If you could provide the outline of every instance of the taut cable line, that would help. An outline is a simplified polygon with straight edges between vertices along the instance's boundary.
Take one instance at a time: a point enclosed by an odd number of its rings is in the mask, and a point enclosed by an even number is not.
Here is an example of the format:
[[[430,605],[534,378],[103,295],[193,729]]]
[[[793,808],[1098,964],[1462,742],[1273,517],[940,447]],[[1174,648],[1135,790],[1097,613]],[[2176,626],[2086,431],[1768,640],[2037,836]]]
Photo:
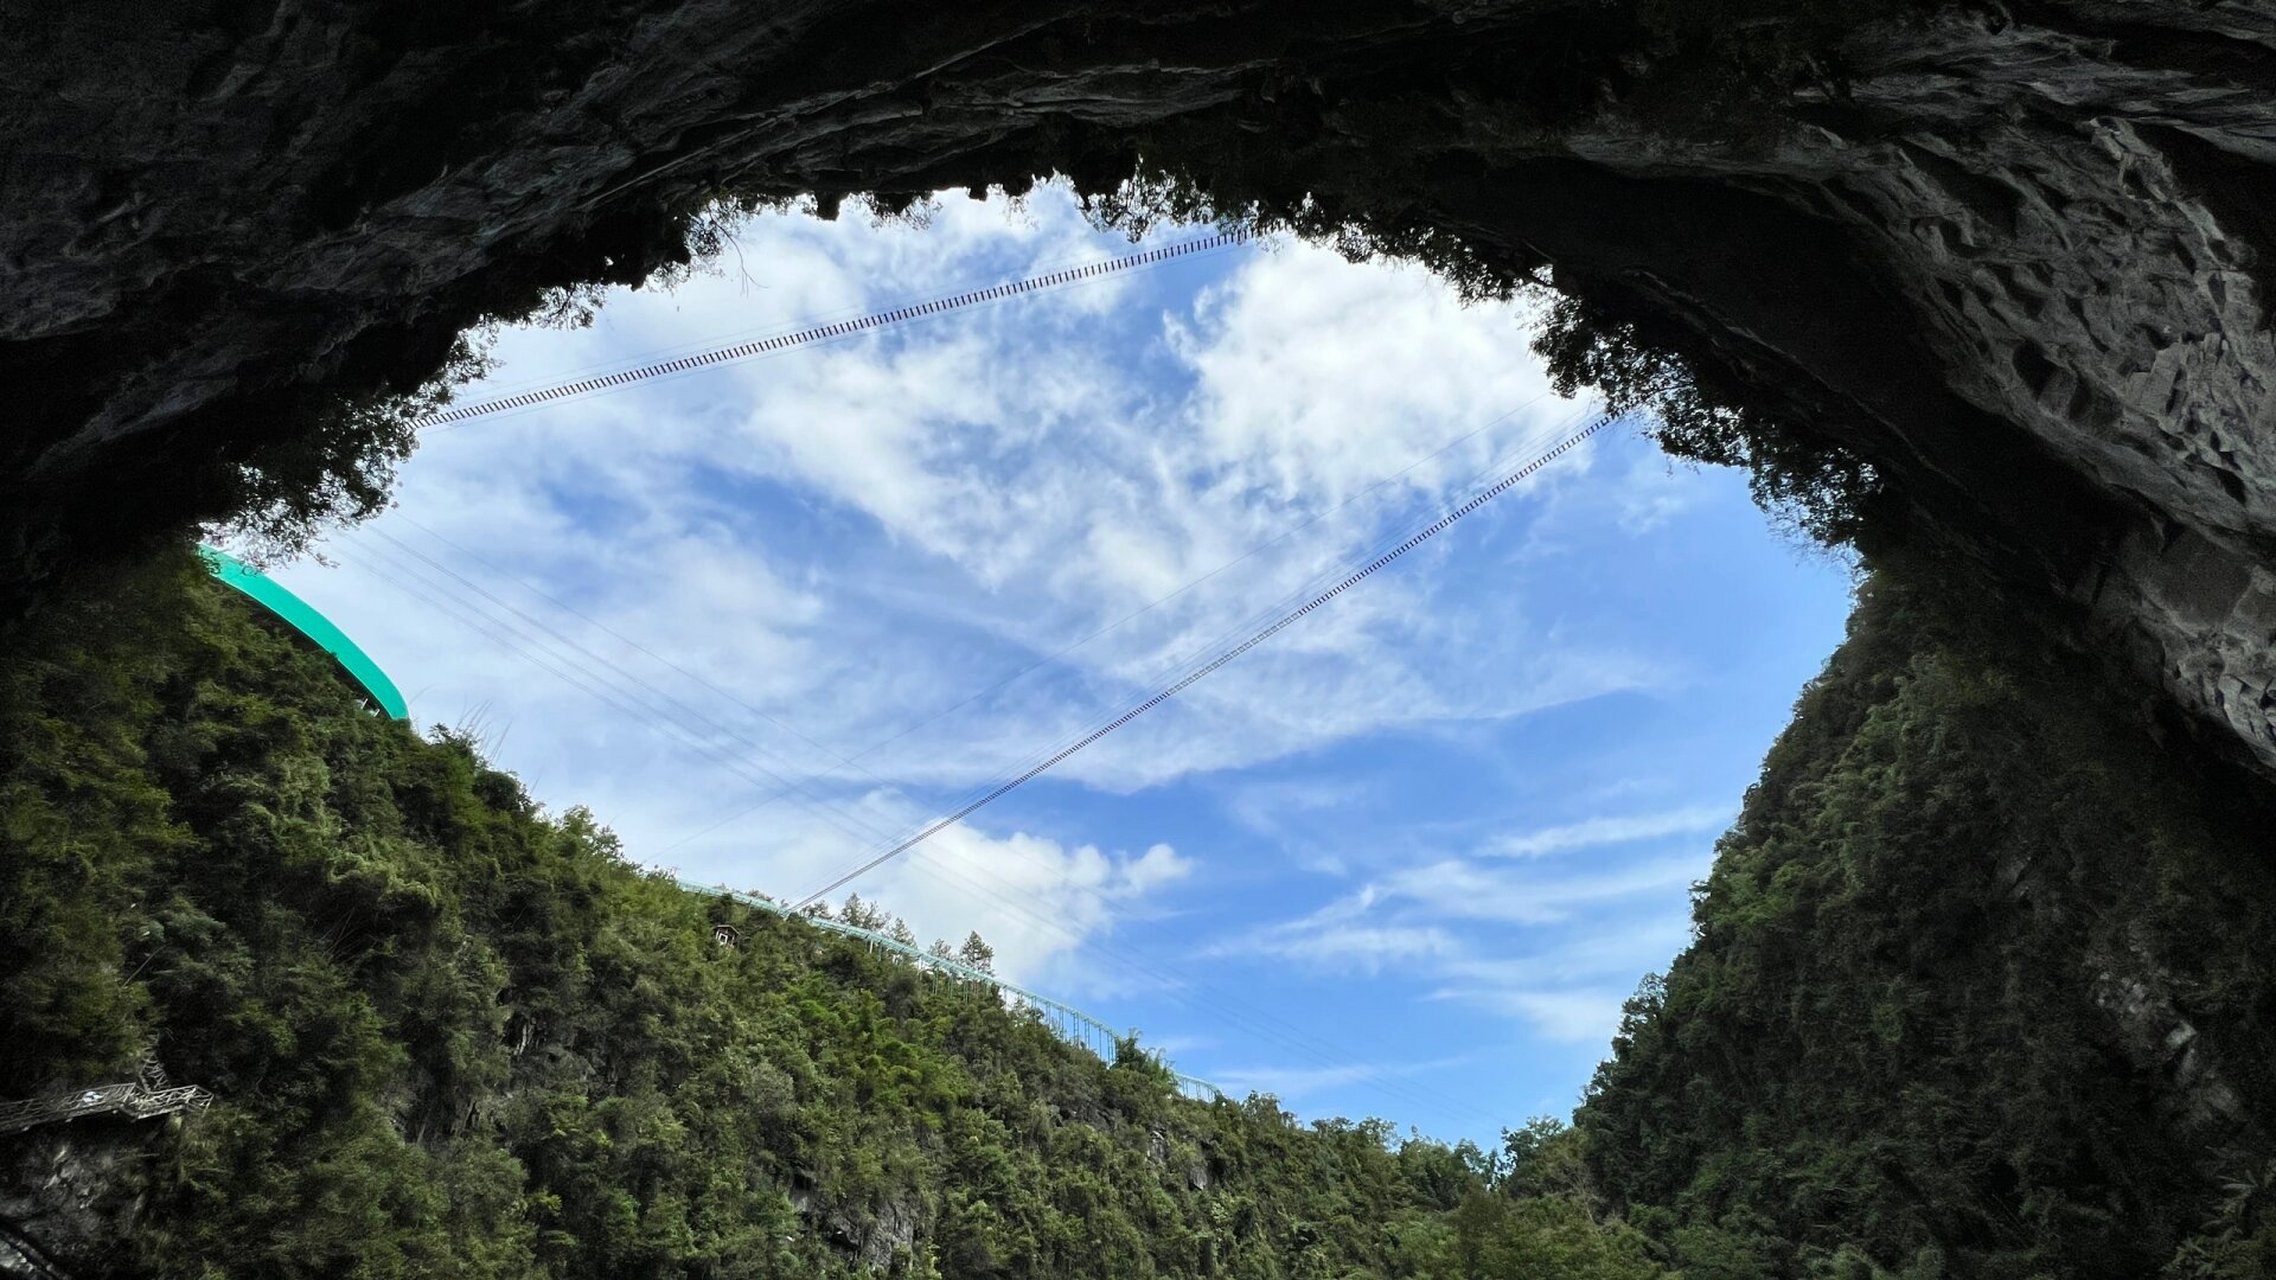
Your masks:
[[[838,754],[801,733],[797,735],[836,761],[882,784],[884,780],[857,765],[859,761],[997,691],[1041,667],[1062,660],[1099,637],[1178,598],[1303,531],[1339,513],[1523,411],[1551,393],[1545,391],[1530,400],[1466,432],[1375,481],[1333,507],[1319,511],[1167,593],[1157,597],[1045,655],[1037,657],[985,686],[848,756]],[[783,794],[779,789],[656,851],[659,857],[767,806]],[[464,555],[499,571],[498,565],[407,517],[397,517]],[[738,703],[774,723],[778,723],[729,692],[707,682],[642,648],[641,652],[703,684],[714,693]],[[1230,633],[1238,634],[1238,625]]]
[[[917,846],[1155,708],[1329,602],[1526,479],[1603,428],[1613,417],[1604,414],[1356,571],[1200,667],[1095,730],[799,900],[794,906],[802,908]]]
[[[1209,250],[1247,243],[1252,237],[1247,230],[1231,230],[1077,267],[1063,269],[983,288],[661,362],[494,399],[444,409],[418,420],[420,429],[439,427],[799,346],[809,345],[942,313],[1144,267]]]
[[[992,905],[1013,915],[1046,932],[1097,948],[1102,948],[1108,957],[1131,969],[1163,980],[1169,997],[1198,1011],[1233,1022],[1247,1025],[1251,1031],[1263,1037],[1285,1045],[1298,1053],[1329,1065],[1343,1063],[1342,1050],[1326,1047],[1324,1042],[1315,1042],[1288,1023],[1252,1006],[1225,1003],[1222,997],[1213,997],[1203,988],[1194,986],[1188,977],[1164,971],[1130,954],[1121,952],[1096,940],[1087,939],[1069,930],[1048,915],[1031,910],[999,889],[991,889],[946,863],[932,865],[931,870],[944,878],[944,886],[975,901]],[[1379,541],[1374,547],[1343,567],[1315,577],[1312,583],[1267,606],[1230,628],[1202,649],[1196,661],[1206,661],[1209,654],[1245,635],[1316,593],[1320,587],[1334,582],[1350,572],[1350,565],[1369,559],[1410,537],[1422,526],[1418,523]],[[747,768],[743,762],[721,752],[721,744],[712,740],[709,734],[697,737],[679,722],[684,714],[713,730],[763,753],[764,749],[738,731],[718,724],[705,715],[635,678],[634,682],[661,696],[665,703],[683,714],[660,717],[668,726],[685,737],[704,754],[715,756],[733,773],[748,780],[757,781],[749,775],[749,767],[768,773],[784,787],[773,795],[795,790],[804,793],[804,788],[755,763]],[[719,688],[632,642],[626,637],[541,591],[530,589],[558,608],[626,642],[639,651],[690,678],[723,698],[741,705],[763,719],[773,720],[727,691]],[[1447,1105],[1487,1118],[1483,1112],[1477,1112],[1448,1095],[1411,1084],[1401,1084],[1376,1072],[1366,1072],[1364,1078],[1386,1091],[1434,1106]],[[858,840],[866,837],[853,831],[854,827],[868,828],[866,839],[873,842],[871,848],[890,847],[906,835],[907,831],[876,841],[877,836],[884,834],[870,827],[866,819],[848,814],[842,821],[837,806],[826,800],[812,810],[828,824],[848,834],[855,834]],[[1526,405],[1510,411],[1441,446],[1424,457],[1415,459],[1393,474],[1380,478],[1364,492],[1374,492],[1431,459],[1442,456],[1455,447],[1530,406],[1535,401],[1528,401]],[[506,637],[494,637],[529,660],[578,687],[582,691],[596,695],[612,705],[624,709],[615,698],[579,679],[573,679],[570,671],[558,670]],[[624,682],[606,674],[610,669],[608,661],[548,628],[542,628],[556,642],[565,643],[595,661],[598,670],[585,672],[611,688],[616,688]],[[1505,468],[1533,455],[1533,450],[1523,450],[1508,462],[1489,467],[1477,477],[1476,485],[1488,485],[1506,474]],[[1332,511],[1316,515],[1261,546],[1253,548],[1239,559],[1245,560],[1323,518]],[[861,752],[852,757],[842,757],[808,738],[808,744],[860,774],[868,773],[853,762],[870,751]],[[497,569],[497,565],[423,526],[415,526],[445,545]],[[473,621],[468,611],[482,611],[482,606],[468,598],[455,610],[445,607],[446,611],[459,613],[466,621]],[[1581,417],[1577,417],[1546,436],[1544,443],[1561,439]],[[1192,665],[1180,664],[1176,668],[1163,672],[1160,680],[1174,680]],[[1239,562],[1233,561],[1218,567],[1199,581],[1212,577]],[[1045,747],[1029,759],[1051,754],[1058,744]],[[648,701],[629,689],[620,689],[625,695],[643,703]],[[423,556],[418,556],[431,568],[442,570],[442,565]],[[1355,495],[1333,510],[1340,510],[1359,500],[1360,495]],[[1196,584],[1191,584],[1154,603],[1162,603]],[[503,601],[483,590],[482,595],[494,603],[504,605]],[[404,586],[404,582],[392,575],[386,579],[391,585]],[[406,552],[410,550],[391,537],[385,540]],[[451,572],[463,586],[472,588],[473,584]],[[570,658],[571,667],[582,669],[582,665]],[[1466,486],[1473,495],[1483,490]],[[448,588],[450,584],[437,582],[437,588]],[[501,618],[500,623],[513,626],[510,620]],[[537,621],[522,613],[524,621]],[[788,910],[787,904],[771,909]],[[983,784],[981,790],[987,790],[993,783]],[[521,610],[503,606],[520,615]],[[974,868],[985,875],[987,868]],[[1119,709],[1108,713],[1109,718],[1118,713]]]

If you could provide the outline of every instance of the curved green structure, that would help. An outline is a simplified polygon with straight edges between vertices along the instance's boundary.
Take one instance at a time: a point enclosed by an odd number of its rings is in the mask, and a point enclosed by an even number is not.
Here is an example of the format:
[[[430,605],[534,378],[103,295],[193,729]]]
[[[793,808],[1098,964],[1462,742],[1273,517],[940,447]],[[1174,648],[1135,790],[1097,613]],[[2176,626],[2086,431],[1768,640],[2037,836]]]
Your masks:
[[[384,713],[397,720],[408,720],[407,704],[399,691],[380,667],[324,615],[269,577],[215,547],[201,546],[199,552],[216,578],[248,596],[329,653],[366,692]]]

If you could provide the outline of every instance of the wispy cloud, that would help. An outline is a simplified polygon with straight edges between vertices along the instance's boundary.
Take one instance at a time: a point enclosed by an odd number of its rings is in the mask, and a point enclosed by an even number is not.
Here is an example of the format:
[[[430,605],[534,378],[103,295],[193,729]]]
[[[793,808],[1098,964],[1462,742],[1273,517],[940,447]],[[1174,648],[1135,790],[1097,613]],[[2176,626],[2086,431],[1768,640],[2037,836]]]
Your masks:
[[[1212,955],[1266,954],[1331,971],[1378,971],[1390,964],[1455,955],[1462,949],[1452,933],[1436,926],[1366,923],[1349,920],[1303,920],[1272,927],[1237,942],[1221,944]]]
[[[1139,852],[1117,852],[1019,831],[998,835],[969,823],[958,823],[829,899],[835,907],[849,891],[905,920],[922,939],[960,942],[968,931],[979,931],[995,950],[997,972],[1022,985],[1042,983],[1065,995],[1106,988],[1105,973],[1080,961],[1083,949],[1156,910],[1167,893],[1195,874],[1196,862],[1163,842]],[[745,833],[734,856],[693,859],[684,874],[794,901],[869,856],[898,834],[929,825],[935,819],[896,794],[871,793],[855,804],[828,811],[792,811]]]
[[[1520,924],[1551,924],[1570,920],[1579,910],[1637,895],[1687,886],[1699,876],[1706,865],[1703,856],[1669,857],[1575,874],[1550,874],[1531,869],[1454,858],[1398,871],[1378,882],[1385,897],[1404,901],[1435,917]]]
[[[1603,1045],[1609,1042],[1619,1023],[1621,1005],[1629,993],[1628,988],[1610,985],[1546,990],[1515,988],[1450,988],[1434,994],[1439,998],[1459,999],[1469,1005],[1525,1020],[1549,1040],[1569,1044]]]
[[[463,562],[474,548],[737,700],[727,702],[524,596],[523,607],[764,743],[782,772],[837,787],[978,785],[1176,676],[1388,530],[1426,516],[1489,460],[1542,433],[1558,408],[1532,361],[1505,359],[1519,321],[1505,308],[1463,308],[1427,273],[1354,268],[1326,250],[1297,245],[1232,260],[1193,310],[1110,309],[1093,290],[1073,290],[799,353],[461,427],[437,436],[408,467],[401,518],[445,539],[400,533],[503,596],[517,588]],[[1461,619],[1434,607],[1427,568],[1387,574],[1059,770],[1062,776],[1122,792],[1256,763],[1389,729],[1508,718],[1661,680],[1653,659],[1584,644],[1508,646],[1529,621],[1515,596],[1473,605]],[[625,354],[890,303],[968,279],[1106,253],[1065,193],[1045,189],[1014,219],[995,206],[948,198],[925,231],[769,218],[752,228],[725,278],[613,301],[592,332],[508,337],[508,382],[625,361]],[[490,686],[509,678],[511,658],[434,651],[435,620],[396,608],[374,623],[375,643],[421,673],[465,661]],[[847,756],[1229,564],[1233,566],[848,770],[797,734]],[[523,676],[551,724],[577,724],[584,687]],[[353,534],[334,550],[352,568],[388,554]],[[1125,302],[1146,296],[1142,276],[1101,286]],[[431,613],[450,583],[420,583]],[[1311,519],[1301,535],[1239,559]]]
[[[1425,1061],[1342,1063],[1320,1066],[1257,1065],[1212,1068],[1211,1082],[1235,1096],[1252,1091],[1272,1095],[1284,1101],[1296,1101],[1356,1084],[1408,1079],[1460,1066],[1472,1060],[1470,1055],[1458,1055]]]
[[[1689,916],[1684,911],[1650,908],[1597,921],[1595,928],[1561,932],[1553,943],[1526,955],[1484,958],[1474,954],[1451,960],[1436,970],[1431,998],[1451,1001],[1526,1021],[1551,1041],[1603,1046],[1617,1027],[1621,1007],[1643,973],[1663,968],[1690,938]]]
[[[1545,828],[1495,841],[1486,851],[1505,857],[1536,857],[1610,845],[1624,844],[1716,829],[1728,824],[1735,812],[1729,805],[1712,805],[1640,814],[1601,817]]]
[[[285,575],[398,675],[423,721],[483,714],[512,728],[501,757],[557,803],[588,802],[622,833],[631,856],[744,888],[802,894],[1142,698],[1465,495],[1476,479],[1544,444],[1573,408],[1548,396],[1511,308],[1459,306],[1440,282],[1293,244],[1142,273],[437,433],[406,468],[400,508],[328,547],[340,569],[296,565]],[[1616,1003],[1649,957],[1612,957],[1599,970],[1545,962],[1679,908],[1722,811],[1566,789],[1563,808],[1498,840],[1480,836],[1481,813],[1442,814],[1457,773],[1410,783],[1395,766],[1423,757],[1492,772],[1497,739],[1576,720],[1587,702],[1670,688],[1685,646],[1636,627],[1593,626],[1544,540],[1585,548],[1609,529],[1682,522],[1687,484],[1603,485],[1641,466],[1637,441],[1599,437],[1448,535],[989,810],[853,886],[931,938],[981,930],[1008,975],[1065,996],[1176,985],[1119,957],[1162,935],[1180,959],[1211,948],[1190,924],[1239,892],[1282,903],[1332,882],[1285,876],[1289,860],[1337,873],[1334,890],[1210,952],[1477,1005],[1557,1033]],[[1044,188],[1020,211],[946,196],[927,229],[770,216],[747,228],[722,277],[613,298],[591,331],[506,335],[500,391],[872,309],[1126,249],[1091,230],[1066,192]],[[378,537],[381,532],[465,575],[461,584]]]
[[[1698,806],[1613,818],[1597,818],[1484,841],[1477,854],[1420,859],[1379,872],[1363,886],[1292,919],[1260,925],[1217,944],[1213,954],[1266,956],[1324,974],[1421,982],[1428,998],[1455,1001],[1525,1022],[1554,1043],[1600,1041],[1617,1023],[1620,1006],[1641,973],[1664,964],[1689,938],[1683,895],[1707,867],[1706,851],[1600,859],[1578,867],[1543,856],[1708,831],[1724,820],[1724,808]]]

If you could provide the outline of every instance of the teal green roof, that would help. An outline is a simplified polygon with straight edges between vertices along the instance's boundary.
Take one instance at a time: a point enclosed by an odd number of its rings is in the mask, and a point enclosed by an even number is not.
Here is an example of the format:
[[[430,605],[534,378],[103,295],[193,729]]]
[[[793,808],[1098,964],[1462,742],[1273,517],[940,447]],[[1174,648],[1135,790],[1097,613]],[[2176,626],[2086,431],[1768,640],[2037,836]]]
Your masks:
[[[409,719],[405,699],[382,669],[325,616],[269,577],[218,549],[201,546],[200,553],[216,578],[252,598],[329,653],[360,684],[383,711],[395,720]]]

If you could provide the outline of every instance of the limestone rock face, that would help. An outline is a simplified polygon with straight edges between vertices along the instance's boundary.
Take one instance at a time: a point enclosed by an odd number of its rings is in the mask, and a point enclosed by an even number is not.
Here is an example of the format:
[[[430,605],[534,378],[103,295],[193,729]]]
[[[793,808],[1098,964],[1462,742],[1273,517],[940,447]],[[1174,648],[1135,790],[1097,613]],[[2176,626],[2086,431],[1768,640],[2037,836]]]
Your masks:
[[[1945,541],[1987,568],[2015,602],[2051,605],[2211,738],[2276,777],[2276,343],[2276,0],[2005,0],[1860,21],[1841,41],[1839,67],[1763,98],[1685,97],[1654,63],[1666,51],[1614,6],[1570,0],[1367,0],[1353,5],[1045,3],[996,8],[859,0],[485,0],[424,16],[378,0],[240,0],[155,23],[136,7],[99,2],[5,15],[15,101],[0,114],[0,364],[18,400],[0,439],[0,570],[20,611],[48,576],[231,507],[235,470],[283,448],[333,394],[416,383],[471,321],[528,307],[551,285],[640,278],[679,251],[691,215],[713,193],[908,192],[1064,170],[1092,188],[1118,180],[1141,149],[1238,196],[1313,193],[1331,210],[1450,233],[1651,326],[1876,465]]]
[[[7,1138],[0,1156],[0,1277],[46,1280],[59,1276],[106,1273],[105,1260],[131,1231],[142,1210],[134,1167],[149,1159],[153,1143],[164,1139],[154,1126],[118,1121],[92,1121],[44,1128]]]
[[[2276,195],[2276,139],[2269,86],[2184,69],[2192,58],[2214,66],[2215,27],[2237,57],[2258,48],[2264,77],[2276,63],[2276,12],[2223,5],[2203,12],[2204,32],[2164,32],[2165,47],[2120,19],[2148,17],[2151,5],[2077,6],[2103,20],[2070,33],[1953,19],[1908,53],[1889,48],[1884,70],[1855,86],[1855,100],[1920,122],[1909,135],[1860,149],[1863,164],[1829,183],[1861,208],[1856,231],[1899,281],[1953,391],[2028,437],[2051,462],[2118,506],[2100,543],[2051,585],[2088,609],[2092,634],[2125,652],[2177,702],[2235,736],[2263,767],[2276,766],[2276,558],[2276,338],[2268,319],[2276,256],[2262,199]],[[1849,144],[1827,137],[1822,154],[1834,166]]]

